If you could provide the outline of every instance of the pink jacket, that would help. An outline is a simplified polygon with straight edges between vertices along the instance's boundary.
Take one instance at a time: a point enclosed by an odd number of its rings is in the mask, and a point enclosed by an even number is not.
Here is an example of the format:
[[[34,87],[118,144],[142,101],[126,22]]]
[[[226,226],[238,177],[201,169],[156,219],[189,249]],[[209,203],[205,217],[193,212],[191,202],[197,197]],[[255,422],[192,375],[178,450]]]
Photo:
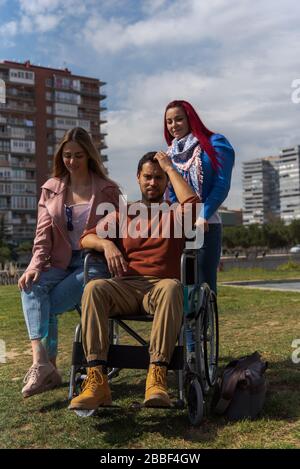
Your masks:
[[[64,211],[64,207],[68,177],[61,178],[49,178],[42,187],[42,191],[38,206],[38,216],[36,232],[33,249],[33,256],[26,270],[33,270],[40,271],[49,269],[51,266],[59,268],[66,269],[71,261],[72,250],[67,231]],[[92,192],[91,207],[85,230],[95,227],[102,215],[96,215],[96,210],[99,204],[105,202],[109,202],[118,208],[118,199],[120,192],[116,184],[110,181],[102,179],[94,173],[92,173]]]

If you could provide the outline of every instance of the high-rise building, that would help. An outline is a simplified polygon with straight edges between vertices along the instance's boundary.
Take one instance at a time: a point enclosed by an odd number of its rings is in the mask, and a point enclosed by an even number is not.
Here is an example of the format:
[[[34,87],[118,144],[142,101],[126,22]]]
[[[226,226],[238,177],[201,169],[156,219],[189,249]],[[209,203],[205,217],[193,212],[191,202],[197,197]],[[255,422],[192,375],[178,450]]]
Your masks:
[[[7,238],[18,242],[33,239],[36,222],[37,203],[40,193],[40,187],[49,176],[52,170],[53,160],[56,145],[67,130],[77,126],[83,127],[89,132],[98,149],[103,162],[108,159],[102,152],[106,147],[104,139],[106,134],[101,132],[101,124],[106,122],[102,117],[102,112],[106,109],[99,104],[106,97],[100,90],[105,83],[95,78],[74,75],[67,69],[55,69],[33,65],[28,61],[22,64],[3,60],[0,64],[0,79],[2,87],[0,105],[0,229]]]
[[[289,223],[295,219],[300,219],[300,146],[296,146],[291,148],[283,149],[279,156],[279,170],[280,192],[280,217],[285,223]]]
[[[278,168],[279,158],[275,156],[252,160],[243,163],[243,224],[249,224],[256,223],[260,224],[269,222],[276,218],[280,217],[279,179]]]
[[[266,223],[280,217],[286,224],[290,223],[294,220],[300,219],[300,145],[294,147],[283,149],[278,156],[256,159],[243,163],[243,199],[244,203],[243,220],[243,224],[260,223]]]

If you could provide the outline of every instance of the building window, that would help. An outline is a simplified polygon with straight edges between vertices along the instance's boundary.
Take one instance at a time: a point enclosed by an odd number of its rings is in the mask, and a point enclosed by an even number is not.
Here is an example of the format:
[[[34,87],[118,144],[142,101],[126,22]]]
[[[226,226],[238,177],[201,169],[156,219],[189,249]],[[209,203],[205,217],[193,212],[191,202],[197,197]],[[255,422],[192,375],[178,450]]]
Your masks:
[[[60,102],[74,104],[80,104],[81,100],[81,99],[80,95],[73,93],[59,91],[55,91],[55,95],[54,97],[55,101]]]
[[[15,82],[23,83],[34,84],[34,80],[35,76],[34,77],[34,72],[21,70],[19,69],[10,69],[9,72],[9,77],[10,81]]]
[[[23,140],[17,140],[11,139],[11,152],[18,153],[35,153],[35,141]]]

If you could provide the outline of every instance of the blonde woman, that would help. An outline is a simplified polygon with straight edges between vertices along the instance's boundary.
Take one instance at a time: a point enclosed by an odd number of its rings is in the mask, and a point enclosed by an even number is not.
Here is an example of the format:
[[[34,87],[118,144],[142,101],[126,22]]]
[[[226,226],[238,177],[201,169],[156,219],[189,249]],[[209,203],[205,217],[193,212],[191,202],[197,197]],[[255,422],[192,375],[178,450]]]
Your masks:
[[[38,208],[38,218],[31,262],[19,281],[23,311],[31,343],[33,356],[33,364],[25,376],[22,394],[26,397],[43,392],[60,384],[61,377],[56,368],[57,344],[57,315],[71,309],[80,302],[83,291],[83,260],[79,244],[79,240],[84,231],[94,227],[101,217],[96,212],[98,205],[105,202],[110,202],[116,207],[118,206],[119,190],[117,185],[107,177],[99,155],[89,135],[84,129],[77,127],[66,132],[55,154],[53,177],[46,181],[43,186]],[[105,278],[109,276],[105,260],[90,265],[90,277]]]

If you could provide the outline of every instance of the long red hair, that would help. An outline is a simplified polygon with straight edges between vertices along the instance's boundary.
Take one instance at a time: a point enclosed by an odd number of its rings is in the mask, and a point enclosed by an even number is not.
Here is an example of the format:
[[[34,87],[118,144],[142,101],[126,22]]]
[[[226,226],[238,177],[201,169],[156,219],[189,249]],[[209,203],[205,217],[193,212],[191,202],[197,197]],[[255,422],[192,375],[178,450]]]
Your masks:
[[[167,105],[164,116],[164,134],[167,144],[170,145],[174,137],[172,137],[167,128],[166,119],[166,114],[168,109],[178,107],[182,108],[185,113],[187,117],[190,132],[197,138],[200,144],[202,149],[206,152],[210,159],[212,164],[212,167],[216,170],[220,164],[217,159],[217,154],[215,150],[210,142],[210,137],[215,134],[207,128],[203,123],[195,110],[191,104],[186,101],[182,100],[174,100]]]

